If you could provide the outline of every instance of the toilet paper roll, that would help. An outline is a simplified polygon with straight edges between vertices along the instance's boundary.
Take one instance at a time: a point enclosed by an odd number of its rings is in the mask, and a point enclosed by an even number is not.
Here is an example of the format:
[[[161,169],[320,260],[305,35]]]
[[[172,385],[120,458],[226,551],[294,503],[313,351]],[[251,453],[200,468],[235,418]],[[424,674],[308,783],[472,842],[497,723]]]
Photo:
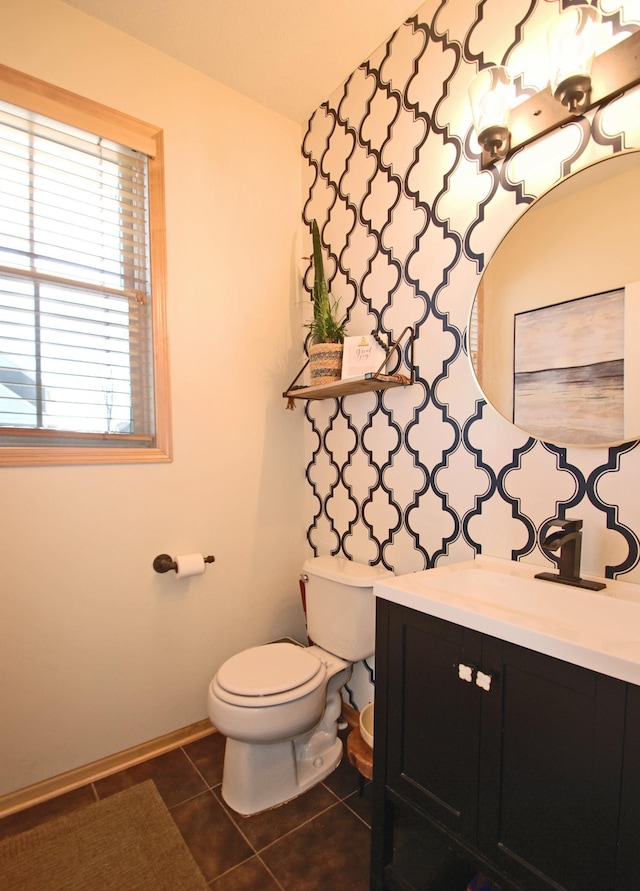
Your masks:
[[[198,575],[202,575],[205,571],[206,566],[202,554],[197,553],[195,554],[182,555],[176,557],[177,571],[177,578],[185,578]]]

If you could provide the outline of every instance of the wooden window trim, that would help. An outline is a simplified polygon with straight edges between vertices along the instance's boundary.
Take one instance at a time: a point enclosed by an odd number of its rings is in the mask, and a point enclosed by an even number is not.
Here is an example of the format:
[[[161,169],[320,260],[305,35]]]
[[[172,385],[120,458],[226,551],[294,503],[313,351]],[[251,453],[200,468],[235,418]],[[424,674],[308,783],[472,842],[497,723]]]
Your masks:
[[[154,448],[82,447],[0,446],[0,466],[132,463],[155,463],[172,461],[168,342],[166,315],[166,227],[165,218],[163,130],[113,109],[0,64],[0,99],[97,134],[142,152],[149,157],[150,264],[152,288],[152,320],[154,387],[155,442]],[[28,437],[30,432],[23,430],[23,436]]]

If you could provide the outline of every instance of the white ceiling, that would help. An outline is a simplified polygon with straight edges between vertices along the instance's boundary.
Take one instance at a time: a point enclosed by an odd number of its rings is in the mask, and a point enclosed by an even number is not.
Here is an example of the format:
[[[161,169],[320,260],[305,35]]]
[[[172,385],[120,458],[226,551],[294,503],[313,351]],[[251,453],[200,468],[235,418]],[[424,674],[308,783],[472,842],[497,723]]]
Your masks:
[[[318,106],[421,5],[420,0],[64,0],[70,5],[144,42],[297,122],[304,123]]]

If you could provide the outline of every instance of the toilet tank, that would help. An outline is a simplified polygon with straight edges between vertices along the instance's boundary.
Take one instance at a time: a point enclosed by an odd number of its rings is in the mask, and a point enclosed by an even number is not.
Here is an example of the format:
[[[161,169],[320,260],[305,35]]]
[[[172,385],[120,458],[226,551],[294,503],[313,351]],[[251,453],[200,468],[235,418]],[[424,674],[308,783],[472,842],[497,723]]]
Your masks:
[[[373,582],[393,576],[392,572],[380,566],[363,565],[338,556],[324,556],[308,559],[303,566],[305,581],[307,632],[313,642],[333,654],[351,662],[356,662],[373,655],[375,648],[375,600],[373,592]]]

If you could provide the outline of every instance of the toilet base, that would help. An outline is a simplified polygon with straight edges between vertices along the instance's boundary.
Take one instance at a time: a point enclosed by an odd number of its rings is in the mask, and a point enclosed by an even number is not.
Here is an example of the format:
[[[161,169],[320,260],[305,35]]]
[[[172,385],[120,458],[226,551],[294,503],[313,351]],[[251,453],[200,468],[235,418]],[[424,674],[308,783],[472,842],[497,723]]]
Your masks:
[[[320,782],[338,766],[341,760],[343,748],[341,740],[337,737],[332,742],[316,738],[325,734],[314,734],[310,739],[296,740],[262,744],[248,743],[228,738],[226,742],[222,788],[222,797],[233,810],[242,815],[247,816],[278,806],[296,797]]]
[[[226,803],[239,814],[247,816],[272,808],[296,797],[320,782],[336,768],[341,760],[343,747],[337,732],[337,723],[343,706],[340,691],[351,675],[352,665],[313,646],[311,650],[326,665],[329,675],[325,692],[324,710],[318,722],[307,731],[288,738],[261,742],[253,735],[249,741],[236,739],[232,734],[227,736],[223,771],[222,796]],[[260,721],[260,708],[255,708],[254,720]],[[209,713],[214,725],[216,716]],[[297,710],[295,699],[291,704]]]

